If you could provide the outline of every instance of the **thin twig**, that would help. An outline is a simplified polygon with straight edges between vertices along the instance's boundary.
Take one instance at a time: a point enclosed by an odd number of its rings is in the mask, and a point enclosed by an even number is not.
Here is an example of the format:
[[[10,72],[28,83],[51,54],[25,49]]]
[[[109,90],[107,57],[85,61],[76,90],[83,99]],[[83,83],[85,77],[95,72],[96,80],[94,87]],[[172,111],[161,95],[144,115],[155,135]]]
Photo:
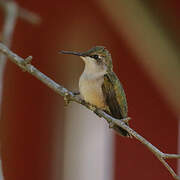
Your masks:
[[[13,0],[0,0],[0,8],[3,10],[4,14],[4,23],[2,27],[1,34],[1,41],[8,47],[12,46],[11,45],[12,38],[13,32],[15,28],[17,18],[20,17],[31,23],[36,24],[40,22],[40,18],[36,15],[18,6],[16,2]],[[2,97],[3,81],[3,77],[6,64],[6,56],[2,54],[0,54],[0,95],[0,107],[1,107]],[[4,179],[2,170],[1,159],[0,161],[0,177],[2,180]],[[1,108],[0,109],[0,115],[1,113]]]
[[[41,23],[42,20],[41,20],[40,16],[39,16],[36,14],[25,9],[21,7],[19,7],[18,12],[18,16],[28,22],[32,24],[37,24]]]
[[[6,1],[2,0],[4,1],[0,1],[0,7],[3,9],[4,13],[4,23],[2,31],[2,36],[1,40],[3,43],[9,47],[10,47],[12,36],[13,31],[16,23],[17,15],[17,4],[12,1]],[[6,63],[5,56],[2,54],[0,54],[0,60],[1,58],[0,67],[0,81],[1,85],[0,92],[2,92],[2,83],[3,75]],[[1,96],[0,94],[0,98],[1,100]],[[1,105],[1,101],[0,99],[0,103]]]
[[[4,13],[4,22],[2,30],[1,39],[2,42],[9,47],[10,47],[11,42],[12,38],[12,36],[15,26],[18,12],[16,3],[13,2],[15,1],[0,1],[0,7],[3,9]],[[0,89],[0,107],[1,107],[2,97],[3,81],[3,77],[6,64],[6,56],[2,54],[0,54]],[[4,179],[2,165],[1,157],[0,160],[0,177],[2,180]],[[0,115],[1,113],[1,108],[0,109]],[[0,146],[1,148],[1,143]]]
[[[58,84],[54,81],[41,72],[32,65],[31,65],[29,61],[25,61],[28,59],[26,58],[24,59],[14,53],[1,43],[0,44],[0,52],[1,52],[7,56],[11,61],[19,66],[23,71],[27,71],[28,72],[34,76],[58,94],[64,97],[66,101],[70,102],[71,101],[81,104],[85,106],[89,109],[95,111],[95,112],[99,117],[103,117],[111,126],[112,128],[112,123],[115,124],[129,132],[129,133],[148,148],[161,162],[167,169],[174,179],[179,180],[180,180],[180,178],[168,164],[165,160],[165,159],[170,158],[180,159],[180,154],[168,154],[164,153],[157,148],[131,128],[124,123],[123,120],[116,119],[107,114],[103,111],[100,109],[94,107],[77,96],[76,97],[73,93],[62,86]],[[27,58],[30,59],[32,58]]]
[[[12,0],[0,0],[0,7],[4,12],[4,22],[2,31],[1,36],[1,41],[8,47],[10,47],[12,39],[13,32],[15,27],[17,18],[20,17],[31,23],[36,24],[40,22],[40,17],[35,14],[24,9],[18,6],[16,2]],[[2,92],[3,76],[6,63],[6,59],[4,55],[2,54],[0,54],[0,93],[0,104],[1,106],[2,96]]]
[[[38,24],[42,21],[41,20],[40,16],[39,16],[36,14],[23,8],[19,6],[18,5],[14,0],[0,0],[0,7],[2,7],[5,12],[8,9],[6,8],[10,8],[10,10],[13,6],[13,9],[15,5],[17,9],[17,16],[32,24]]]

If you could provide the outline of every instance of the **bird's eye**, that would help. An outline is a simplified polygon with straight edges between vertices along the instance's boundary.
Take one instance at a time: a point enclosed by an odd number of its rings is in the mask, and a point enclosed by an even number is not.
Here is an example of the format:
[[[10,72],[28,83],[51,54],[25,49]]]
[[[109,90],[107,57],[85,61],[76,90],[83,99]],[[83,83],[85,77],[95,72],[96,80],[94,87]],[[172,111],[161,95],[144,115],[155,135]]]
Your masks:
[[[97,55],[92,55],[91,57],[97,60],[99,59],[99,56]]]

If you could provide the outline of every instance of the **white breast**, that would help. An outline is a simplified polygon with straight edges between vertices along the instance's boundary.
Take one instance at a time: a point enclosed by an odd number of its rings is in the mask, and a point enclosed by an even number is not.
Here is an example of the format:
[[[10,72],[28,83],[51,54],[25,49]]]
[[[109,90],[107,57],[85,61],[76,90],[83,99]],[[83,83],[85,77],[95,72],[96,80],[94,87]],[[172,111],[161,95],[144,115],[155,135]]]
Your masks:
[[[83,99],[88,102],[94,105],[95,105],[100,108],[105,108],[104,96],[103,95],[102,88],[102,84],[104,80],[103,74],[89,75],[88,73],[88,75],[84,72],[81,76],[79,82],[79,87],[80,93]]]
[[[97,64],[96,60],[93,59],[89,57],[81,57],[85,63],[85,66],[84,71],[81,76],[79,82],[79,87],[80,93],[83,99],[88,102],[100,108],[105,108],[105,103],[103,94],[102,89],[102,84],[104,80],[104,75],[106,72],[106,66],[102,64]]]

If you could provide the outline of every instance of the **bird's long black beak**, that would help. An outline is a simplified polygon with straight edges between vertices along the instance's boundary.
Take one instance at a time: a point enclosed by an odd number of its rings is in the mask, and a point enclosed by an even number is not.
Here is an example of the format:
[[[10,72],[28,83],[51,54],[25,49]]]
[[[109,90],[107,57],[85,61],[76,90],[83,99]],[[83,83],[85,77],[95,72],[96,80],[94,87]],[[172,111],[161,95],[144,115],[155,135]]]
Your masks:
[[[59,51],[59,53],[66,54],[75,55],[80,56],[84,56],[84,53],[71,51]]]

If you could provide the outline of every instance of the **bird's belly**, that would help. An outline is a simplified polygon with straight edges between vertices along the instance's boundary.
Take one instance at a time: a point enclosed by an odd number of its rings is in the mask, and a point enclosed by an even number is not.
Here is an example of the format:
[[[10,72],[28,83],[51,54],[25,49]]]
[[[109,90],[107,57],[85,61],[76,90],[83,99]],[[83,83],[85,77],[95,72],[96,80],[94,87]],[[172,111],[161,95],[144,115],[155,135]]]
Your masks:
[[[98,107],[99,108],[100,108],[104,109],[106,105],[105,104],[104,98],[102,90],[102,84],[103,83],[92,80],[83,80],[81,79],[79,83],[79,85],[80,93],[84,100]]]

